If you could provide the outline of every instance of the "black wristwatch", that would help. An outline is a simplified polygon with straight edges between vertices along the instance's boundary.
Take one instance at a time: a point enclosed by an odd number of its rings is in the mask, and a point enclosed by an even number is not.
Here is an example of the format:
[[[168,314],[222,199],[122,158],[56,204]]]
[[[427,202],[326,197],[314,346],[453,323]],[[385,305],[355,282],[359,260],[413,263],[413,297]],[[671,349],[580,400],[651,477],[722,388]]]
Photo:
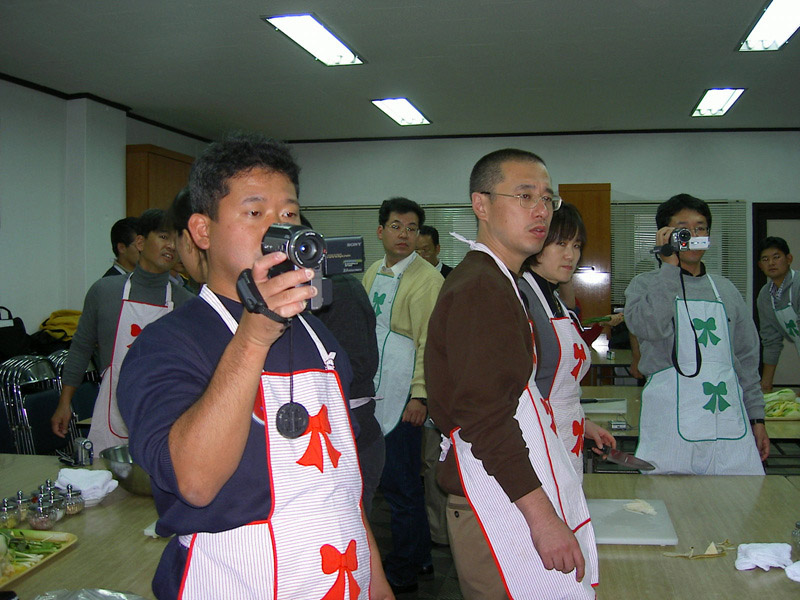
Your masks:
[[[763,424],[765,423],[765,419],[761,418],[757,418],[753,419],[750,419],[750,423],[752,427],[754,425],[757,424]]]

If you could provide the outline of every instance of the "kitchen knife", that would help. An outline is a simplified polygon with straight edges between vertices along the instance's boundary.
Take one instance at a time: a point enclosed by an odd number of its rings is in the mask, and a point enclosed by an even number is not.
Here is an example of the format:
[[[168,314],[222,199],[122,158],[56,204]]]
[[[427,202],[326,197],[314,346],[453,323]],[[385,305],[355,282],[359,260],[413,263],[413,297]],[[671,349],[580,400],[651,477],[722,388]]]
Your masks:
[[[603,454],[608,461],[635,469],[648,471],[655,469],[655,466],[648,462],[640,459],[631,454],[612,448],[609,446],[603,446]]]
[[[624,398],[581,398],[580,401],[581,404],[598,403],[604,403],[624,401]]]

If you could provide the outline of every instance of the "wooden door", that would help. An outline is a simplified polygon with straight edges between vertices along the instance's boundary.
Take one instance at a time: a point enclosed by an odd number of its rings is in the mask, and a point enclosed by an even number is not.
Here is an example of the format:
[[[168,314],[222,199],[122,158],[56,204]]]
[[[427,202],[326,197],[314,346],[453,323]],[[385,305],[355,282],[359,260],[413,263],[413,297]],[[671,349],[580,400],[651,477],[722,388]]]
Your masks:
[[[128,216],[138,216],[145,210],[151,208],[168,208],[179,191],[188,184],[189,173],[194,159],[190,156],[185,155],[152,145],[128,145],[127,150],[127,180],[126,184]]]
[[[582,318],[589,318],[611,314],[611,245],[610,222],[610,198],[611,186],[608,182],[594,184],[559,184],[558,193],[564,200],[576,206],[581,214],[587,230],[587,243],[583,251],[579,269],[573,278],[576,296],[582,306]]]

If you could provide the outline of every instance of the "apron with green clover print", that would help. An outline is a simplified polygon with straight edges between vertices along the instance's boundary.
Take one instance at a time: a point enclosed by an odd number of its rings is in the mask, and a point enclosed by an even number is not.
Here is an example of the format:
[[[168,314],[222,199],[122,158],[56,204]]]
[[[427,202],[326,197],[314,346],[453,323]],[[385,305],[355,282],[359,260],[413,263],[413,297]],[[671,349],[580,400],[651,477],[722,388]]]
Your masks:
[[[693,324],[702,355],[701,369],[696,377],[682,377],[673,366],[651,375],[642,393],[639,443],[635,455],[654,464],[657,468],[650,474],[764,475],[763,469],[742,398],[742,392],[733,364],[732,343],[725,309],[713,280],[708,277],[717,301],[687,300],[688,311],[682,299],[675,299],[676,345],[679,366],[684,373],[692,373],[697,369]]]
[[[789,301],[786,307],[776,310],[774,297],[771,297],[773,310],[780,326],[786,336],[794,343],[799,355],[800,353],[800,335],[798,317],[793,307],[792,296],[792,286],[788,285]],[[797,275],[796,271],[792,271],[792,279]]]
[[[379,367],[374,378],[376,406],[374,415],[380,424],[384,436],[388,435],[398,424],[406,405],[410,391],[415,362],[415,347],[413,339],[391,330],[391,317],[393,305],[402,277],[396,277],[378,272],[369,291],[369,297],[376,315],[376,333],[380,358]]]

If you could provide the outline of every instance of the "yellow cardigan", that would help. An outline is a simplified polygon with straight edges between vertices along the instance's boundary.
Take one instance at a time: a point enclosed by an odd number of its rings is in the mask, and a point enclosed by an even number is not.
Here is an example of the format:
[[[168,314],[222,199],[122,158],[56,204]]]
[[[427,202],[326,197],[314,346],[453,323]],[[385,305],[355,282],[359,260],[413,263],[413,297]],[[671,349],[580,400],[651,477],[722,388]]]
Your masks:
[[[410,393],[412,398],[427,398],[424,376],[424,352],[427,335],[428,321],[436,303],[444,279],[437,269],[418,256],[403,272],[398,290],[394,301],[390,326],[392,331],[413,339],[416,351],[415,364]],[[365,273],[361,282],[368,294],[383,261],[382,259],[372,264]]]

